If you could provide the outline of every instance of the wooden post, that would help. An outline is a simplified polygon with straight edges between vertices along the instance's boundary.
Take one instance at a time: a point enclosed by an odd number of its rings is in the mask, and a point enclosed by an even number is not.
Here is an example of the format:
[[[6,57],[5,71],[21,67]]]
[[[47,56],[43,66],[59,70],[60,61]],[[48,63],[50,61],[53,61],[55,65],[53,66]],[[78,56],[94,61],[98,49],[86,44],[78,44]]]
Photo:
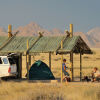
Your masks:
[[[29,57],[29,53],[26,53],[26,62],[27,74],[27,79],[29,79],[29,59],[30,61]],[[27,39],[27,51],[29,48],[29,41]]]
[[[10,23],[8,26],[8,37],[11,38],[12,36],[12,25]]]
[[[73,37],[73,24],[70,24],[70,37]]]
[[[74,76],[73,71],[73,50],[70,54],[70,60],[71,72],[71,79],[73,82],[73,74]],[[70,24],[70,38],[74,37],[73,36],[73,24]]]
[[[80,51],[80,81],[82,81],[82,55]]]
[[[31,67],[31,55],[29,55],[29,64]]]
[[[26,54],[26,62],[27,74],[27,79],[29,79],[29,54]]]
[[[71,75],[70,74],[71,77],[72,82],[74,79],[73,66],[73,52],[71,52],[70,55],[70,63]]]
[[[22,78],[22,54],[20,54],[19,57],[19,66],[18,71],[19,75],[18,73],[18,78]]]
[[[61,82],[62,84],[63,75],[62,68],[63,58],[63,54],[61,54]],[[63,41],[61,41],[61,49],[63,49]]]
[[[35,56],[36,55],[32,56],[32,63],[31,63],[32,65],[35,61]]]
[[[49,67],[51,71],[51,51],[49,54]]]

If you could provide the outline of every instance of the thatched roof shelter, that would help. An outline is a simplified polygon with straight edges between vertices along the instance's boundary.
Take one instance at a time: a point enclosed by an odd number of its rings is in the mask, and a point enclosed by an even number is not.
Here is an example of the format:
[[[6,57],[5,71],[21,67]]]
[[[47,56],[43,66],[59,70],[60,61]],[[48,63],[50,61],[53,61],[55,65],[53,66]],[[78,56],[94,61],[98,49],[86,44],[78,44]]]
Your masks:
[[[62,55],[61,60],[62,63],[63,59],[63,54],[68,54],[69,52],[70,56],[71,70],[72,75],[71,73],[71,75],[72,81],[73,79],[73,53],[79,53],[80,55],[80,81],[82,77],[82,54],[92,54],[92,52],[88,45],[85,42],[80,36],[73,36],[73,24],[70,24],[70,32],[66,31],[67,34],[63,35],[65,36],[42,36],[41,32],[40,34],[39,32],[39,36],[27,37],[19,36],[21,37],[17,36],[18,32],[12,36],[11,29],[11,25],[8,26],[8,37],[0,36],[0,55],[5,55],[9,53],[17,53],[21,55],[20,57],[20,59],[22,55],[26,55],[26,60],[27,72],[29,76],[28,70],[29,72],[30,60],[31,62],[30,57],[32,55],[34,55],[34,53],[49,53],[49,66],[51,69],[51,53],[60,54]],[[62,81],[62,64],[61,66],[61,83]],[[21,68],[20,69],[21,71]]]

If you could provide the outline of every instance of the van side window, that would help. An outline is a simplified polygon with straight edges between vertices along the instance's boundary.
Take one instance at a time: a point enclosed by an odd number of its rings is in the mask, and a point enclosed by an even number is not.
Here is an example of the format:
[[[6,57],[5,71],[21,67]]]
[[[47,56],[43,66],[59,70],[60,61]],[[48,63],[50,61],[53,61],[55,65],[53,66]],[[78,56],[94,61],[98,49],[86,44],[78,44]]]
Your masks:
[[[0,57],[0,64],[2,64],[2,61]]]
[[[4,64],[8,64],[8,62],[7,58],[3,58],[3,60]]]

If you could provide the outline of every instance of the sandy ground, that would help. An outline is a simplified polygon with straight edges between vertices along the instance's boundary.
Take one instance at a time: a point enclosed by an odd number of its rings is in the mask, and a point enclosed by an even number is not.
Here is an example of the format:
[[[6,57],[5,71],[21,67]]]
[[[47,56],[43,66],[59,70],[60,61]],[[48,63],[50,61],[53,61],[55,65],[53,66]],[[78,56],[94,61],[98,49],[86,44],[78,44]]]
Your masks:
[[[26,80],[11,80],[9,81],[1,81],[0,86],[0,100],[100,100],[100,83],[96,82],[97,83],[87,82],[71,82],[67,84],[65,82],[61,84],[60,82],[42,82],[30,82]],[[82,58],[83,59],[82,62],[83,68],[82,72],[83,76],[86,75],[91,75],[91,72],[93,67],[98,67],[100,70],[100,50],[98,49],[93,49],[94,54],[92,55],[83,55]],[[53,73],[56,78],[60,78],[61,74],[61,56],[59,55],[52,54],[52,69],[51,69]],[[36,56],[32,57],[32,63],[33,65],[34,61],[40,60],[44,61],[47,64],[49,64],[49,55],[47,54],[37,54]],[[79,55],[74,55],[74,68],[78,67],[79,68],[80,63],[79,62]],[[26,66],[25,57],[23,57],[23,63],[22,61],[23,67],[22,74],[24,79],[26,72]],[[64,59],[65,57],[67,60],[67,64],[68,68],[70,66],[69,59],[69,55],[64,55]],[[79,69],[75,69],[74,70],[74,77],[79,76]],[[88,69],[84,69],[84,67],[86,68]],[[70,74],[70,71],[69,72]]]

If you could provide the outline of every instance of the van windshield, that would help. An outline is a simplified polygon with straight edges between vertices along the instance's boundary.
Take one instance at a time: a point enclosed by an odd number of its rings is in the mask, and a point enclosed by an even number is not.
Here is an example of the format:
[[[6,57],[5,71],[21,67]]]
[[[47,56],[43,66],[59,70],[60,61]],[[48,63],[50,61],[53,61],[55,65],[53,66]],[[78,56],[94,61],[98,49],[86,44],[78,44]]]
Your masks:
[[[8,59],[11,65],[12,64],[16,64],[14,60],[12,58],[8,58]]]

